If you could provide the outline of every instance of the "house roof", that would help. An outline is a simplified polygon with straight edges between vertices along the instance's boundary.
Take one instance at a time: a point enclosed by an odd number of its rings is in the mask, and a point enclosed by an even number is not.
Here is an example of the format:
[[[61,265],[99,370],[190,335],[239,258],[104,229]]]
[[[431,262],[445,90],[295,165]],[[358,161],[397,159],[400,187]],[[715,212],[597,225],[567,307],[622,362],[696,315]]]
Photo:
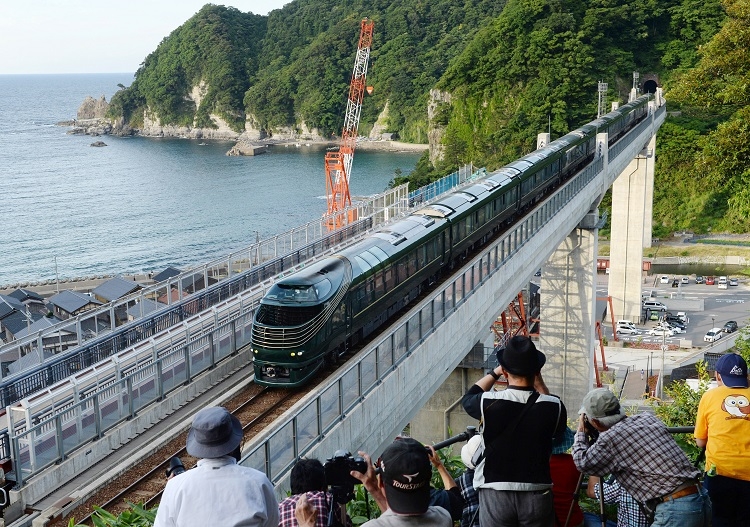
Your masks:
[[[44,298],[39,294],[31,290],[21,288],[17,289],[8,295],[22,302],[26,300],[44,301]]]
[[[41,363],[38,352],[28,353],[22,356],[17,360],[10,364],[8,368],[10,374],[12,374],[23,371]],[[43,355],[45,359],[52,357],[54,353],[50,350],[43,350]]]
[[[15,311],[0,322],[0,326],[9,331],[14,336],[38,320],[44,316],[37,313],[30,314],[30,316],[24,311]]]
[[[24,328],[15,335],[18,340],[29,335],[33,335],[43,330],[62,322],[64,322],[56,317],[47,317],[45,316],[36,321],[27,328]],[[62,334],[72,334],[75,332],[68,329],[59,329],[58,332]],[[52,335],[46,335],[47,337]]]
[[[143,299],[142,304],[143,316],[162,308],[166,305],[149,299]],[[127,309],[127,314],[133,318],[136,319],[141,317],[141,303],[139,302]]]
[[[87,305],[92,303],[98,305],[102,303],[87,295],[73,291],[65,290],[49,298],[49,302],[62,310],[72,314]]]
[[[15,311],[26,311],[26,306],[21,302],[15,298],[8,295],[0,295],[0,321]]]
[[[104,299],[107,301],[112,301],[120,298],[134,291],[138,290],[141,286],[136,281],[130,281],[118,276],[106,281],[91,291],[96,296]]]
[[[179,275],[182,271],[176,268],[172,267],[168,267],[152,277],[155,282],[160,282],[172,277]]]

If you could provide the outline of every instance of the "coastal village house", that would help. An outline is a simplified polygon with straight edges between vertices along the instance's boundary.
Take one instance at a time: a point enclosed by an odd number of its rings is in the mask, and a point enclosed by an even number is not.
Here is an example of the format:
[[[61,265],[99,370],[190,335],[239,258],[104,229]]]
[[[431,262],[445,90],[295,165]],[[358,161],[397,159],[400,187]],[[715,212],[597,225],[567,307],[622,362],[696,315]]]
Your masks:
[[[52,307],[51,312],[60,319],[66,319],[73,318],[82,313],[98,307],[103,303],[90,296],[83,293],[67,290],[65,290],[49,298],[47,303]]]
[[[44,298],[39,294],[32,290],[20,288],[7,295],[18,300],[25,305],[32,314],[37,313],[45,315],[48,311]]]
[[[36,321],[27,328],[25,328],[16,334],[16,338],[20,340],[28,336],[38,335],[43,331],[42,344],[42,349],[45,357],[64,351],[70,347],[78,345],[78,339],[75,328],[75,325],[71,324],[67,326],[61,325],[63,321],[53,316],[54,317],[43,317]],[[36,351],[31,353],[26,353],[10,366],[10,372],[20,371],[36,364],[41,363],[41,358]],[[57,327],[53,332],[45,331],[52,327]]]
[[[144,299],[141,301],[137,302],[132,306],[127,309],[127,318],[128,322],[138,319],[162,308],[166,305],[149,299]]]
[[[137,282],[117,276],[108,280],[91,291],[96,299],[104,304],[118,300],[142,288]],[[127,311],[129,302],[126,304],[116,305],[114,309],[114,314],[116,322],[115,325],[119,325],[128,321]]]

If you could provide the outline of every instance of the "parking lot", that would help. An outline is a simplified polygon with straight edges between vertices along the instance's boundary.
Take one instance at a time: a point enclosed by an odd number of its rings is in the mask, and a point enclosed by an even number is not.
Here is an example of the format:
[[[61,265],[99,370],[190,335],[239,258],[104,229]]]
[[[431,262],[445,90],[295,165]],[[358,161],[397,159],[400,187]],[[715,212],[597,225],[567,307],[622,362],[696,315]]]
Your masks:
[[[724,289],[720,289],[717,284],[695,283],[695,276],[688,276],[688,282],[684,283],[684,275],[668,275],[665,283],[661,277],[650,276],[643,288],[645,293],[654,292],[651,300],[663,303],[669,310],[670,298],[674,295],[682,295],[686,298],[702,298],[704,302],[704,311],[686,311],[688,321],[685,325],[685,333],[679,333],[673,336],[658,334],[651,334],[659,322],[650,320],[644,324],[636,324],[637,334],[628,335],[618,334],[618,340],[626,342],[632,342],[679,345],[682,339],[691,341],[693,347],[711,347],[715,342],[704,342],[705,334],[713,328],[722,328],[727,321],[736,321],[740,329],[748,323],[748,303],[750,303],[750,286],[747,279],[740,279],[737,285],[729,285]],[[608,318],[602,325],[608,339],[612,337],[612,325]],[[600,281],[599,294],[603,296],[607,294]],[[676,279],[677,286],[671,287]],[[615,313],[615,320],[621,319]],[[727,335],[722,332],[722,338]],[[676,311],[669,311],[676,315]]]

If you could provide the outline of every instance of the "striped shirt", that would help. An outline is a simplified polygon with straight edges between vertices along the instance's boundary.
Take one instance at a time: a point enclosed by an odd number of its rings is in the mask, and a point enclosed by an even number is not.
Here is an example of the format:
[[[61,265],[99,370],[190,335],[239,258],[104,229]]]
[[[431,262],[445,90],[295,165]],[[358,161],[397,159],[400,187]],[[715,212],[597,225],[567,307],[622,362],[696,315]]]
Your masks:
[[[601,434],[593,445],[589,445],[584,432],[580,431],[576,433],[572,452],[576,466],[584,474],[603,476],[609,474],[614,475],[623,487],[637,500],[641,502],[671,494],[675,489],[691,480],[697,480],[700,474],[673,438],[662,421],[649,412],[626,417]]]

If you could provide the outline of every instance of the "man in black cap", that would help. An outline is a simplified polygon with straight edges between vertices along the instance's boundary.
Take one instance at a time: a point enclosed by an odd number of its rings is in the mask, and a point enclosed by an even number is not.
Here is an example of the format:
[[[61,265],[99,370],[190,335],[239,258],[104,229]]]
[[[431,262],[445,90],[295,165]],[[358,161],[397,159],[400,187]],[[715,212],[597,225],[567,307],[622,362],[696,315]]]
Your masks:
[[[279,523],[278,506],[272,484],[264,474],[254,469],[238,465],[243,432],[239,420],[222,407],[211,407],[199,411],[195,416],[188,434],[187,443],[187,453],[199,459],[195,468],[171,478],[167,483],[156,516],[154,527],[203,527],[211,525],[226,527],[277,527]]]
[[[499,365],[470,388],[463,398],[463,406],[469,415],[481,420],[483,456],[475,459],[474,487],[479,493],[479,524],[488,526],[539,527],[551,527],[555,520],[549,460],[554,442],[562,441],[566,427],[567,416],[565,408],[560,399],[550,394],[540,373],[546,358],[528,337],[516,336],[510,339],[506,347],[498,350],[497,357]],[[507,390],[490,390],[502,374],[509,381]]]
[[[360,480],[371,494],[383,512],[380,517],[367,522],[361,527],[403,527],[413,525],[428,527],[451,527],[453,523],[449,512],[442,507],[429,505],[430,499],[430,483],[432,470],[427,447],[412,438],[400,437],[387,447],[381,456],[379,465],[380,473],[378,477],[368,455],[361,452],[368,468],[365,475],[353,470],[350,474]]]

